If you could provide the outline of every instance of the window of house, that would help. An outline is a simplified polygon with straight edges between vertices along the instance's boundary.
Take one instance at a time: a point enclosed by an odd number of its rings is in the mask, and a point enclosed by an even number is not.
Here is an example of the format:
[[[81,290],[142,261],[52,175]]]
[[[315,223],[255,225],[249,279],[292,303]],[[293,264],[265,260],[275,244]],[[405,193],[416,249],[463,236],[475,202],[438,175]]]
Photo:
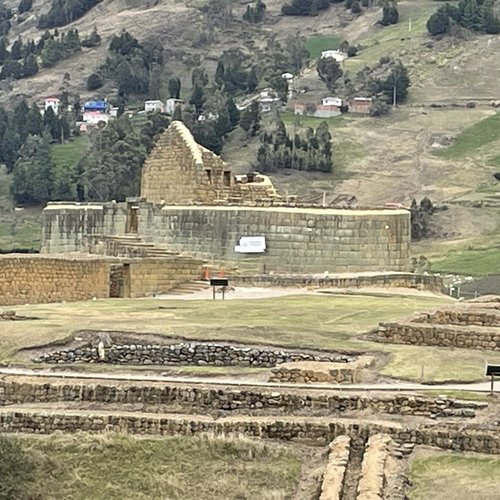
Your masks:
[[[231,184],[231,172],[228,171],[224,171],[223,174],[223,182],[224,186],[230,186]]]

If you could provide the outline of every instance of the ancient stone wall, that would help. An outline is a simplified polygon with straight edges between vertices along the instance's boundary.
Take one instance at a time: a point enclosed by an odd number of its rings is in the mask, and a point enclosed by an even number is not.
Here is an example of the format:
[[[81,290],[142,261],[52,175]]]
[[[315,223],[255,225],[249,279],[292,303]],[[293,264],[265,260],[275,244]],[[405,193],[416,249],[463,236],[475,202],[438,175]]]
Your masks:
[[[329,391],[314,392],[302,389],[285,390],[242,387],[237,389],[216,385],[191,386],[187,384],[157,383],[113,383],[112,381],[95,383],[69,382],[53,382],[49,385],[43,379],[39,382],[31,381],[22,382],[1,380],[0,385],[0,405],[31,403],[77,402],[137,404],[156,407],[161,406],[177,407],[185,411],[206,413],[211,411],[248,412],[270,411],[296,414],[312,412],[329,415],[341,414],[362,410],[369,410],[376,413],[411,415],[436,418],[451,417],[475,417],[476,411],[486,407],[487,403],[468,401],[462,401],[446,398],[441,399],[403,395],[374,394],[370,395]]]
[[[346,210],[282,207],[192,206],[165,206],[161,208],[144,203],[139,210],[139,235],[145,239],[166,244],[169,249],[206,259],[230,262],[242,267],[252,264],[261,272],[265,266],[267,272],[291,272],[308,273],[376,271],[405,271],[409,268],[410,248],[410,216],[407,210]],[[250,254],[238,253],[234,250],[242,236],[265,236],[267,249],[261,254]]]
[[[478,307],[465,307],[461,305],[460,307],[442,309],[429,313],[422,313],[412,320],[412,322],[437,324],[460,325],[491,326],[495,327],[500,326],[500,310],[494,309],[485,309]]]
[[[458,430],[448,426],[411,428],[395,424],[369,423],[342,420],[299,418],[244,418],[240,420],[234,418],[214,420],[206,417],[197,418],[171,415],[148,415],[133,413],[112,413],[71,410],[46,412],[42,409],[16,408],[13,412],[6,408],[0,410],[0,432],[25,432],[43,434],[49,434],[57,431],[68,432],[84,431],[98,433],[111,431],[141,435],[188,435],[206,433],[212,433],[216,435],[228,435],[235,434],[289,441],[312,440],[319,444],[327,444],[338,436],[345,435],[355,437],[361,433],[368,435],[381,432],[389,434],[396,444],[423,445],[434,446],[447,450],[495,454],[500,454],[500,435],[497,429],[478,429],[461,426]]]
[[[363,356],[357,359],[347,362],[339,363],[310,361],[294,362],[288,362],[280,365],[273,370],[269,382],[292,383],[341,383],[352,384],[357,382],[357,375],[359,371],[369,366],[374,358],[367,356]]]
[[[149,243],[160,244],[170,251],[238,267],[254,273],[323,273],[405,271],[409,269],[410,249],[410,216],[407,210],[367,210],[331,209],[279,206],[162,206],[137,200],[134,211],[137,222],[137,237]],[[42,250],[47,253],[85,251],[110,255],[112,245],[121,243],[108,238],[127,233],[127,204],[106,203],[101,205],[49,204],[44,211]],[[266,248],[265,253],[239,253],[235,249],[242,236],[265,236]],[[414,276],[410,278],[401,278],[401,283],[415,286],[432,281]],[[380,276],[374,281],[385,282]],[[266,277],[259,279],[264,284]],[[336,285],[343,286],[340,280]]]
[[[180,121],[173,121],[168,129],[161,135],[143,167],[141,185],[141,196],[155,203],[188,203],[195,202],[211,204],[223,200],[233,200],[243,202],[245,198],[251,199],[252,192],[241,188],[232,174],[229,166],[217,155],[200,145],[196,143],[189,129]],[[277,196],[273,186],[263,183],[258,185],[252,183],[256,194],[261,197],[268,198]]]
[[[281,350],[269,348],[247,347],[242,347],[221,343],[184,342],[170,345],[143,345],[139,344],[129,345],[112,345],[105,349],[106,359],[100,360],[97,348],[87,347],[59,351],[43,354],[37,361],[45,363],[87,363],[104,362],[116,364],[147,365],[197,365],[273,367],[279,364],[300,361],[327,361],[339,363],[353,361],[356,357],[338,354],[310,354],[287,350]]]
[[[106,203],[108,204],[90,203],[56,202],[47,204],[43,212],[42,231],[42,253],[55,253],[78,252],[82,250],[82,242],[85,236],[96,234],[124,234],[126,227],[126,204]]]
[[[475,349],[493,350],[496,351],[500,350],[500,328],[475,326],[476,325],[464,326],[437,324],[432,324],[413,322],[406,323],[381,323],[373,337],[375,341],[387,343],[436,346],[441,347],[453,347]]]
[[[62,256],[51,256],[16,254],[8,254],[0,257],[0,305],[6,305],[86,300],[94,297],[99,298],[109,297],[109,262],[103,259],[95,258],[84,258],[80,256],[76,259],[69,258]]]

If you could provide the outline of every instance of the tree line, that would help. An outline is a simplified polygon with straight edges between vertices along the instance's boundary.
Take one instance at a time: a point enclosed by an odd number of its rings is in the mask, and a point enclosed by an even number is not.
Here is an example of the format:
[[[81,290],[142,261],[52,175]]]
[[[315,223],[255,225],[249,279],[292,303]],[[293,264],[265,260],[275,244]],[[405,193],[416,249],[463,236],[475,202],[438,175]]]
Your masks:
[[[82,47],[92,47],[100,44],[100,37],[95,28],[90,35],[81,39],[77,29],[71,29],[66,32],[60,32],[56,29],[52,34],[47,30],[38,41],[30,40],[24,44],[21,36],[13,42],[10,52],[8,48],[8,40],[5,36],[0,38],[0,64],[2,68],[0,72],[0,80],[9,78],[18,79],[32,76],[38,73],[40,67],[50,67],[80,51]]]
[[[46,14],[42,14],[38,20],[37,27],[39,29],[49,29],[64,26],[78,19],[88,12],[92,8],[98,4],[102,0],[52,0],[52,2],[49,10]]]
[[[373,0],[292,0],[281,8],[282,14],[286,16],[316,16],[322,11],[327,9],[332,4],[338,4],[343,3],[346,9],[350,10],[355,15],[362,13],[363,8],[367,8],[373,6]],[[382,0],[378,3],[382,8],[383,12],[383,16],[379,23],[384,26],[398,23],[399,17],[399,13],[397,7],[397,0]]]
[[[436,12],[432,14],[427,22],[427,30],[433,36],[453,33],[455,28],[464,28],[474,32],[490,34],[500,34],[500,21],[496,16],[493,9],[494,4],[493,0],[460,0],[457,6],[447,4],[439,8]]]
[[[297,132],[292,137],[288,134],[284,122],[279,119],[275,130],[269,134],[265,132],[260,137],[261,144],[257,154],[257,164],[259,169],[264,172],[273,172],[283,169],[329,172],[333,171],[332,140],[327,121],[322,121],[315,131],[309,127],[303,133]]]

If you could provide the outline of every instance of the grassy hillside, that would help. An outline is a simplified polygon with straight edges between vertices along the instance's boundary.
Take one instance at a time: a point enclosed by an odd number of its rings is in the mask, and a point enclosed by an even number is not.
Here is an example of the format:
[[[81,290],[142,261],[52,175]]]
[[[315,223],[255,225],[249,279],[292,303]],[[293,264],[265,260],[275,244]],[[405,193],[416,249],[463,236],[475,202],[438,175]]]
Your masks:
[[[411,500],[427,500],[431,498],[452,498],[456,500],[485,499],[493,500],[498,498],[498,493],[500,489],[500,459],[486,455],[468,456],[437,453],[427,457],[417,458],[412,461],[410,478],[412,486],[409,496]]]
[[[459,159],[476,154],[484,146],[488,146],[488,151],[491,155],[491,144],[500,139],[500,113],[497,113],[474,124],[466,129],[457,136],[451,146],[437,153],[440,156],[450,159]]]
[[[226,498],[284,498],[292,495],[297,483],[301,465],[299,457],[286,448],[242,439],[225,439],[210,437],[163,437],[159,439],[141,439],[111,434],[97,436],[78,434],[23,439],[19,441],[34,469],[31,474],[26,474],[20,478],[26,480],[20,486],[21,496],[15,497],[20,500],[30,498],[60,498],[82,500],[91,498],[96,500],[185,499],[203,498],[209,499]]]

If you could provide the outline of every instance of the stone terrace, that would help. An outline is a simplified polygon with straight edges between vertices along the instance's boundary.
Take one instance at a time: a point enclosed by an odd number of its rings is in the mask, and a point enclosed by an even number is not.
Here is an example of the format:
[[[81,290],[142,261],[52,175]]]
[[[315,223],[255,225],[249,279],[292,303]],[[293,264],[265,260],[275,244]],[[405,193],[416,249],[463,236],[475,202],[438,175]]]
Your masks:
[[[496,306],[500,303],[488,297],[484,303],[479,300],[459,304],[453,307],[448,306],[432,312],[420,314],[406,322],[388,323],[381,323],[375,333],[371,335],[373,340],[384,343],[390,343],[463,348],[500,351],[500,310]]]

